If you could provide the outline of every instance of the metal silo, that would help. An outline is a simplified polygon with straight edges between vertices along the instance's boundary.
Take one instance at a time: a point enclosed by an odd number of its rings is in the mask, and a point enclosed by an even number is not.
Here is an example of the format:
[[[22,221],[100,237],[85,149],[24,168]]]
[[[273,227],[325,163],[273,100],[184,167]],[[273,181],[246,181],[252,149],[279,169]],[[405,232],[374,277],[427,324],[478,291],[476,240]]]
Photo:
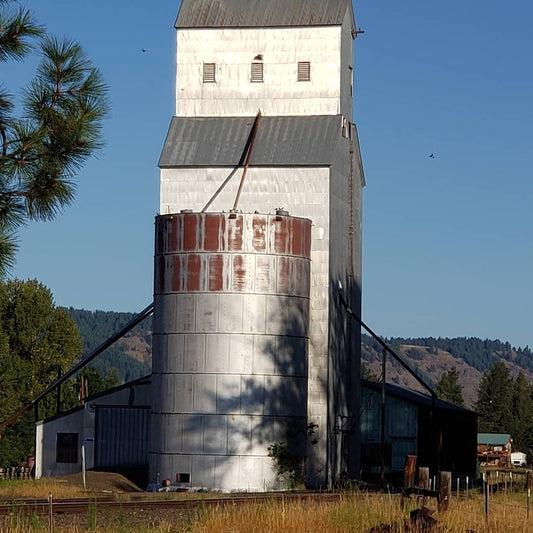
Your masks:
[[[289,216],[284,210],[275,214],[197,213],[185,212],[156,217],[152,400],[150,462],[150,482],[167,478],[186,487],[200,487],[227,490],[266,490],[279,487],[280,483],[266,449],[275,442],[286,442],[296,453],[305,454],[306,439],[311,220]]]

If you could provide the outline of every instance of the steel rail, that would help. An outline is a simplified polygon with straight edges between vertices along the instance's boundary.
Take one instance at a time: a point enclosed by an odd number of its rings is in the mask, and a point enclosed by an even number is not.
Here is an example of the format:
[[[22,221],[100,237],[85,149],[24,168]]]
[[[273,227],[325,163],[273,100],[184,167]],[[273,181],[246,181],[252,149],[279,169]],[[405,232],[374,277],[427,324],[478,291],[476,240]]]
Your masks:
[[[111,497],[56,499],[52,501],[52,513],[57,514],[67,514],[86,513],[91,505],[99,510],[110,509],[132,510],[141,509],[147,510],[154,509],[194,509],[206,507],[221,507],[260,503],[268,501],[337,501],[342,496],[343,492],[323,492],[306,491],[290,493],[269,493],[261,494],[257,493],[249,494],[232,495],[226,497],[153,500],[137,499],[130,501],[120,501]],[[50,502],[46,499],[26,499],[0,503],[0,517],[13,513],[31,513],[46,514],[50,512]]]

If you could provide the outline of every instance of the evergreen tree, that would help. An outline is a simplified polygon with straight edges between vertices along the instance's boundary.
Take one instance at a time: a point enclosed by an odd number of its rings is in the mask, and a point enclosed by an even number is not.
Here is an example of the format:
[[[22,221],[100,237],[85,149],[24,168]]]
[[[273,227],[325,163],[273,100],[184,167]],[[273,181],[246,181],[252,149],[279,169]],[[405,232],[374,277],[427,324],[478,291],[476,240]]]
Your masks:
[[[33,220],[51,220],[74,199],[76,173],[84,163],[101,145],[101,123],[107,111],[106,88],[97,69],[92,66],[78,43],[68,39],[60,40],[46,34],[44,28],[38,25],[27,9],[11,10],[7,5],[10,0],[0,0],[0,62],[24,59],[32,49],[37,48],[42,58],[36,74],[26,89],[18,92],[22,95],[21,119],[14,116],[15,98],[0,82],[0,278],[13,266],[16,249],[16,230],[22,225]]]
[[[512,424],[511,433],[513,440],[513,449],[524,452],[530,455],[533,450],[533,408],[532,387],[527,381],[523,372],[520,372],[513,385],[512,406]]]
[[[478,399],[475,405],[475,409],[479,415],[479,432],[511,433],[513,429],[512,418],[513,380],[507,367],[504,362],[500,361],[489,370],[484,373],[478,391]]]
[[[116,369],[114,367],[109,370],[107,376],[104,376],[97,367],[90,365],[83,368],[77,379],[77,388],[80,389],[80,383],[82,379],[85,380],[86,386],[86,394],[89,396],[105,391],[119,384],[120,382]]]
[[[365,362],[361,362],[360,369],[360,375],[361,379],[365,379],[365,380],[377,382],[379,381],[379,377],[374,373],[373,373]]]
[[[436,386],[436,393],[441,399],[459,406],[464,406],[464,400],[462,392],[463,387],[462,386],[459,379],[459,374],[456,368],[454,366],[451,370],[443,374]]]

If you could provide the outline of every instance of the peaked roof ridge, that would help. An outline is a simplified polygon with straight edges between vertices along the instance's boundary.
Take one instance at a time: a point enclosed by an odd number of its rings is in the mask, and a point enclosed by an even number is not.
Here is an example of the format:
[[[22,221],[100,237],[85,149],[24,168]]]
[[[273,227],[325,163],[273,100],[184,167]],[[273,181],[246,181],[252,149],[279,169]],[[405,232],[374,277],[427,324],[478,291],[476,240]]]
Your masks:
[[[183,0],[175,24],[175,28],[216,28],[239,27],[268,27],[342,25],[346,14],[346,10],[349,9],[352,23],[352,31],[355,32],[355,24],[352,0]]]

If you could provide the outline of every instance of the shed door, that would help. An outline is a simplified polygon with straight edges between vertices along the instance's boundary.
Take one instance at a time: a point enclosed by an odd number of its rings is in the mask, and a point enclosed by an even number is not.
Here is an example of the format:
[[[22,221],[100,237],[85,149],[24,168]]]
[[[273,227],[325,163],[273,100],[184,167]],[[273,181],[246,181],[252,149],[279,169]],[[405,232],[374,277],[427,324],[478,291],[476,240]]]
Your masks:
[[[147,466],[149,454],[149,435],[150,407],[113,407],[97,406],[96,413],[96,438],[95,468],[118,468]]]

